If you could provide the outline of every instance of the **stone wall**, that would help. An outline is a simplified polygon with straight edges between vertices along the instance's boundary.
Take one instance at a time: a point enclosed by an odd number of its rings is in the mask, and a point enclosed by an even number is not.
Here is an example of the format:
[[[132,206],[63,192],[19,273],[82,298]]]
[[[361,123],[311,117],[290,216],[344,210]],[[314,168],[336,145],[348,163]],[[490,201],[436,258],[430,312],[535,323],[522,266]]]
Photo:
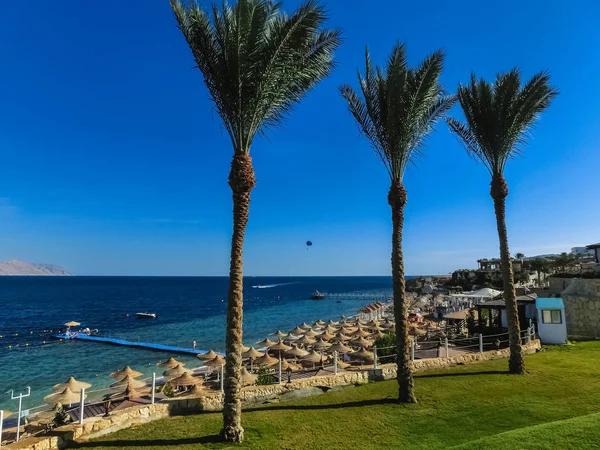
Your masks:
[[[596,339],[600,338],[600,279],[562,278],[551,278],[550,289],[552,293],[560,296],[563,300],[565,307],[567,334],[570,339]]]
[[[73,424],[58,428],[51,435],[37,438],[28,438],[4,447],[8,450],[49,450],[65,448],[69,441],[77,440],[81,441],[111,433],[138,423],[143,423],[171,416],[209,411],[216,411],[222,409],[222,393],[216,393],[199,398],[174,398],[152,405],[142,405],[111,413],[108,418],[98,417],[87,419],[83,425]],[[386,364],[377,369],[370,369],[360,372],[342,372],[336,375],[315,377],[297,380],[279,385],[254,386],[243,388],[241,394],[242,401],[247,405],[278,399],[284,399],[317,394],[335,386],[339,386],[366,383],[372,380],[392,379],[396,377],[396,364]],[[453,366],[509,357],[509,349],[502,349],[447,358],[435,358],[412,361],[411,366],[415,372],[453,367]],[[526,354],[533,353],[540,347],[540,340],[536,340],[522,346]]]

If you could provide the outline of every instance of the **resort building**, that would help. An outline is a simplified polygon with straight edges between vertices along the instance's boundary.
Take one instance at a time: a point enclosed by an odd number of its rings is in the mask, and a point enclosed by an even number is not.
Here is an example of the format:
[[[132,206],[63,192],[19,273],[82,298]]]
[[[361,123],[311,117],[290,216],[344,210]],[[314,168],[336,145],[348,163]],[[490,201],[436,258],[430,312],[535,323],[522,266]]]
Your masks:
[[[489,259],[486,258],[477,260],[478,266],[478,270],[485,271],[501,271],[501,260],[498,258],[493,258]],[[522,259],[513,259],[512,262],[514,272],[529,271],[530,269],[530,260],[524,258]]]
[[[480,327],[495,328],[507,328],[508,326],[505,301],[502,297],[494,300],[489,301],[476,305],[477,313]],[[537,315],[536,304],[537,294],[527,294],[529,295],[517,296],[519,322],[521,329],[527,328],[529,324],[537,321]]]
[[[596,265],[595,268],[596,270],[600,270],[600,243],[595,243],[597,244],[592,244],[587,246],[586,248],[590,251],[594,252],[593,255],[595,257],[595,261]]]

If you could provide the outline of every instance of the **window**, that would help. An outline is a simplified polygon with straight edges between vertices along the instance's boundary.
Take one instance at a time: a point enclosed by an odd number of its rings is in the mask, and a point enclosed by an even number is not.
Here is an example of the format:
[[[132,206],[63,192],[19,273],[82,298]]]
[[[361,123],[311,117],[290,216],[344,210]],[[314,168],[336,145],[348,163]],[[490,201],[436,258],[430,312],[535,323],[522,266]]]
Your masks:
[[[562,322],[562,315],[560,310],[542,310],[542,322],[544,323],[561,324]]]

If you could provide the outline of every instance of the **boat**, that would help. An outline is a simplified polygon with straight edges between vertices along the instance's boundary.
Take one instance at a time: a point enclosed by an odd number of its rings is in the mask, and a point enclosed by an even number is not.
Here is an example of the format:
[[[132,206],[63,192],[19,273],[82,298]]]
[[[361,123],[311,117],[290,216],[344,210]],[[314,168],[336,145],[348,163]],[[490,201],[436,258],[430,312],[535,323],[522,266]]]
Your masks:
[[[311,296],[311,299],[314,300],[321,300],[325,299],[326,295],[325,293],[322,293],[317,290],[315,290]]]
[[[138,319],[153,319],[157,318],[157,314],[155,313],[149,313],[147,312],[143,313],[137,312],[136,315]]]

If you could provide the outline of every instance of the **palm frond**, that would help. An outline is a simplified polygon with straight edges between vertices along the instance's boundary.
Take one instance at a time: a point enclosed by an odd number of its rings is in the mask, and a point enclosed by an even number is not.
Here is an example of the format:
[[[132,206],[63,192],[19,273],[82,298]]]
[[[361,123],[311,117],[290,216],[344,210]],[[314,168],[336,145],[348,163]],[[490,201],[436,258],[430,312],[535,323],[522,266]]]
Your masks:
[[[508,160],[519,154],[531,133],[531,129],[542,112],[550,105],[553,98],[558,94],[557,90],[550,86],[550,78],[548,72],[542,72],[535,75],[525,85],[521,85],[520,71],[516,68],[504,73],[498,74],[493,85],[472,75],[469,85],[459,85],[457,96],[465,117],[465,122],[461,123],[455,119],[446,119],[451,131],[459,137],[470,154],[481,161],[492,175],[502,175]]]
[[[237,152],[248,152],[255,136],[280,123],[307,91],[328,75],[334,66],[333,56],[341,41],[340,30],[323,29],[323,25],[327,19],[325,10],[318,2],[311,0],[306,2],[290,15],[281,12],[280,3],[268,0],[240,0],[230,7],[226,2],[219,6],[213,3],[209,14],[195,3],[183,6],[180,0],[171,0],[171,5],[180,28],[189,45],[213,101]]]
[[[361,132],[369,141],[376,153],[382,161],[392,180],[401,181],[408,165],[414,163],[422,148],[425,139],[439,119],[446,114],[455,101],[454,96],[447,96],[439,82],[444,56],[441,51],[428,56],[418,67],[412,68],[407,64],[404,44],[398,43],[393,49],[384,68],[372,66],[367,49],[365,57],[365,74],[358,73],[360,95],[347,85],[341,86],[340,91],[357,123]]]

